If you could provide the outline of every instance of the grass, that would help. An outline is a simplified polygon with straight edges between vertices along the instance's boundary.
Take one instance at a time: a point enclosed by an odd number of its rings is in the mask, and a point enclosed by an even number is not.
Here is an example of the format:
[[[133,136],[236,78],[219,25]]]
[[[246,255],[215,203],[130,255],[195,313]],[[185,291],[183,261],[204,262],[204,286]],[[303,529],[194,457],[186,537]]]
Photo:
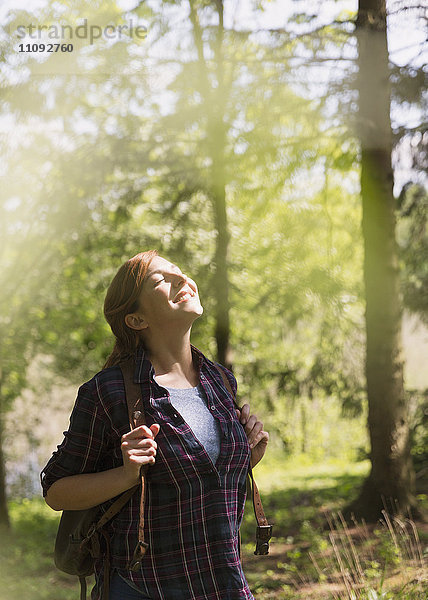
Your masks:
[[[334,461],[318,465],[310,465],[303,459],[288,463],[278,457],[265,465],[261,464],[255,474],[267,517],[275,526],[269,557],[257,557],[252,555],[254,548],[248,541],[254,537],[254,518],[248,504],[242,529],[244,544],[244,568],[251,588],[257,600],[399,600],[428,600],[428,526],[421,522],[416,525],[412,520],[403,521],[385,514],[383,523],[373,526],[355,522],[351,528],[343,520],[340,510],[354,498],[369,468],[368,461],[356,464]],[[427,509],[427,495],[420,495],[421,510]]]
[[[242,530],[244,570],[256,600],[415,600],[426,600],[428,585],[426,578],[427,565],[428,527],[423,523],[401,522],[393,518],[376,527],[357,523],[350,527],[342,522],[339,511],[356,493],[368,469],[367,462],[354,464],[336,461],[314,466],[303,460],[288,462],[276,455],[255,469],[255,476],[261,493],[266,514],[275,527],[270,556],[253,556],[255,537],[255,521],[251,504],[247,504]],[[10,502],[10,513],[14,533],[3,533],[0,549],[0,600],[78,600],[79,586],[76,579],[57,570],[53,564],[52,553],[59,515],[48,508],[40,497],[35,499]],[[421,503],[426,506],[426,497],[421,497]]]
[[[325,520],[321,512],[339,510],[357,494],[360,484],[369,471],[369,462],[349,463],[342,461],[333,461],[319,465],[308,463],[305,459],[286,461],[279,456],[269,457],[269,462],[261,463],[253,472],[261,493],[266,515],[275,523],[275,541],[292,543],[300,531],[303,523],[310,520],[313,525],[320,525]],[[250,535],[254,526],[254,518],[248,502],[242,528],[243,537]]]
[[[47,506],[42,498],[37,497],[30,500],[15,501],[10,503],[10,516],[13,528],[12,532],[2,532],[2,542],[0,550],[0,600],[78,600],[80,587],[77,578],[69,576],[57,570],[53,563],[53,547],[60,514],[53,511]]]

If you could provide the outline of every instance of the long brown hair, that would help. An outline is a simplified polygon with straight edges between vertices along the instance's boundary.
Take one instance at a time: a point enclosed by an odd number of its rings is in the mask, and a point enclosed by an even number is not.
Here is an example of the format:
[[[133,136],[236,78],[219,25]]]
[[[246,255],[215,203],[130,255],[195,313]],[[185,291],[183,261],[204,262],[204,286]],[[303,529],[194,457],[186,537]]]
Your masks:
[[[104,315],[116,339],[114,347],[103,368],[112,366],[133,355],[140,340],[137,332],[126,325],[125,320],[126,315],[136,311],[138,307],[138,301],[148,268],[153,258],[158,254],[156,250],[150,250],[138,254],[126,261],[119,269],[108,288],[104,304]]]

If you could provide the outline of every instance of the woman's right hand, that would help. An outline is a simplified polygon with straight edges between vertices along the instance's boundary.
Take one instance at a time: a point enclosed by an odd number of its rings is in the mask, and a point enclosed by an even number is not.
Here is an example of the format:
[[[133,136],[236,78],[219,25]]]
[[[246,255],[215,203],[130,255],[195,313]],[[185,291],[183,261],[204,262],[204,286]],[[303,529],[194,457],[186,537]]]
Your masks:
[[[157,450],[155,439],[160,429],[160,425],[154,424],[149,427],[145,426],[138,427],[122,436],[121,450],[123,457],[123,465],[105,471],[84,473],[63,477],[55,481],[47,491],[46,501],[50,507],[56,510],[84,510],[94,507],[115,497],[139,483],[139,478],[141,466],[154,464]]]
[[[138,482],[141,467],[144,465],[154,465],[156,458],[157,444],[155,439],[160,429],[160,424],[153,424],[149,427],[142,425],[130,431],[122,436],[121,448],[124,468],[131,481]]]

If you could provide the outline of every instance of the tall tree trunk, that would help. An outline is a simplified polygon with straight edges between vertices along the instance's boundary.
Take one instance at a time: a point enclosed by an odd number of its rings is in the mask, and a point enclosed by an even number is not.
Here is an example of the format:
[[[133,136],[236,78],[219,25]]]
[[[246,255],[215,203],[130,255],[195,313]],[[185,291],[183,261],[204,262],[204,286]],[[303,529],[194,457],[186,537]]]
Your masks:
[[[210,114],[210,120],[209,129],[212,164],[212,192],[213,208],[216,231],[215,272],[216,318],[216,328],[215,333],[217,345],[217,361],[231,369],[231,361],[229,340],[230,336],[230,315],[228,259],[229,236],[226,206],[226,185],[225,162],[226,130],[224,120],[226,93],[225,94],[223,49],[224,27],[223,19],[224,15],[223,0],[215,0],[218,14],[218,26],[215,47],[216,72],[217,86],[214,92],[213,110]]]
[[[305,454],[307,451],[307,414],[305,402],[301,400],[300,403],[301,430],[301,445],[300,450],[301,454]]]
[[[0,527],[10,527],[10,523],[7,503],[6,486],[6,478],[5,459],[3,451],[3,416],[0,411]],[[0,407],[1,412],[1,406]]]
[[[232,365],[229,340],[230,336],[230,319],[229,314],[230,310],[229,289],[228,262],[228,255],[229,235],[227,223],[226,203],[225,184],[214,183],[212,191],[213,207],[217,234],[216,238],[214,287],[216,300],[216,321],[215,334],[217,346],[217,361],[231,369]],[[219,173],[220,178],[221,166],[213,163],[213,178],[215,182],[215,172]]]
[[[361,146],[361,187],[363,214],[362,221],[365,254],[364,261],[364,275],[366,295],[366,374],[369,411],[368,420],[371,448],[371,471],[356,502],[351,507],[354,512],[371,520],[376,520],[385,508],[403,513],[415,505],[413,490],[414,476],[410,453],[408,418],[403,383],[403,363],[401,343],[401,307],[399,287],[399,274],[396,244],[393,187],[393,175],[391,163],[390,84],[389,75],[385,0],[359,0],[357,27],[359,58],[359,127]]]
[[[227,91],[224,82],[223,42],[224,30],[223,16],[224,12],[223,0],[214,0],[218,18],[214,51],[216,68],[215,73],[217,85],[214,89],[211,83],[209,71],[204,55],[203,38],[195,1],[189,0],[190,16],[198,59],[200,78],[200,92],[204,98],[207,109],[208,122],[207,126],[208,144],[208,151],[211,161],[211,175],[210,190],[216,234],[216,245],[214,257],[214,271],[215,317],[215,335],[217,347],[217,361],[231,369],[230,334],[230,310],[229,287],[228,254],[230,236],[228,228],[226,205],[226,185],[225,162],[226,128],[224,117]]]

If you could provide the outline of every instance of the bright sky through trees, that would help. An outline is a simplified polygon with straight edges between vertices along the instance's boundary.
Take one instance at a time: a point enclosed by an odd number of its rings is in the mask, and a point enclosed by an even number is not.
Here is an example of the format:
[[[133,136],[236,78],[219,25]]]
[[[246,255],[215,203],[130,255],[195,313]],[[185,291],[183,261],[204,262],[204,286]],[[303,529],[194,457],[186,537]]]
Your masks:
[[[320,2],[316,0],[302,2],[290,0],[274,0],[265,3],[265,9],[263,13],[257,12],[257,18],[252,8],[252,0],[230,0],[225,2],[225,27],[248,28],[275,28],[284,26],[288,18],[295,12],[303,12],[316,14],[318,19],[314,22],[318,25],[325,24],[338,17],[343,18],[344,13],[356,13],[358,4],[357,0],[339,0],[335,2]],[[423,47],[426,37],[423,27],[414,17],[413,11],[408,11],[404,20],[402,15],[396,17],[392,14],[389,18],[389,50],[391,57],[396,64],[402,65],[414,60],[416,64],[422,64],[427,62],[427,50],[423,51]],[[7,12],[12,9],[33,11],[46,5],[46,0],[3,0],[0,6],[0,23],[4,23]],[[394,12],[400,5],[411,6],[417,4],[414,0],[409,2],[389,1],[390,12]],[[132,9],[136,4],[135,0],[119,0],[118,4],[125,10]],[[149,0],[148,5],[155,4]]]

